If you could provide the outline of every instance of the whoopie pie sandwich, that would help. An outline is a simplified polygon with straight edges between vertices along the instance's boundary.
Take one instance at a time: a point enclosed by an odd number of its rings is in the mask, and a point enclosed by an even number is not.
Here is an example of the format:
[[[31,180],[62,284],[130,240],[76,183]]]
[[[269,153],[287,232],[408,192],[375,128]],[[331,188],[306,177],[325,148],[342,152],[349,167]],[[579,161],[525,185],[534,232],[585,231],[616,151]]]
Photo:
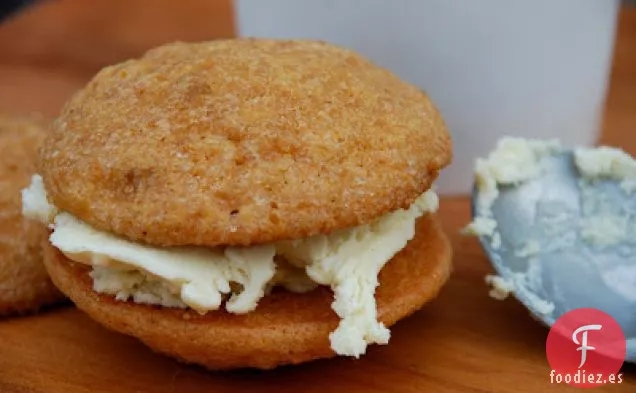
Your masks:
[[[25,192],[25,214],[51,226],[51,237],[45,241],[45,265],[56,286],[93,319],[111,329],[136,337],[155,350],[212,369],[248,367],[265,368],[340,355],[360,357],[369,344],[388,344],[390,333],[387,327],[414,312],[436,295],[450,273],[451,249],[434,216],[439,201],[430,186],[451,159],[451,140],[440,114],[425,93],[351,51],[322,42],[234,39],[199,43],[174,43],[148,51],[145,56],[103,69],[65,105],[41,151],[39,173]]]

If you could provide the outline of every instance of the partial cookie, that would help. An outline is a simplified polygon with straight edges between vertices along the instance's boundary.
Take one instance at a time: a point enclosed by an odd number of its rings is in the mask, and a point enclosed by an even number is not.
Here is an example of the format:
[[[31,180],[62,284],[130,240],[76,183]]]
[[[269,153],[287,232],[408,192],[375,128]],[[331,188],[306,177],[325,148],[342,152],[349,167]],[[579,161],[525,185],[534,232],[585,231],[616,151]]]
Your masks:
[[[92,290],[92,281],[88,274],[90,268],[71,262],[45,241],[45,264],[55,283],[80,308],[97,321],[111,329],[136,337],[158,352],[165,353],[186,362],[199,364],[211,369],[222,369],[247,367],[266,368],[336,356],[330,347],[329,335],[338,325],[339,319],[331,309],[333,298],[331,291],[323,287],[305,294],[296,294],[281,290],[264,297],[254,311],[243,315],[229,314],[221,309],[202,316],[194,312],[116,301],[112,297],[98,294]],[[388,326],[411,314],[436,295],[449,276],[451,268],[451,250],[449,242],[433,216],[429,214],[418,220],[416,236],[381,271],[376,295],[379,319]]]
[[[105,68],[65,106],[43,151],[42,177],[52,203],[98,229],[154,245],[251,245],[324,233],[369,222],[382,214],[407,207],[430,186],[451,157],[451,141],[441,116],[425,93],[353,52],[321,42],[237,39],[200,43],[177,43],[151,50],[141,58]]]
[[[29,184],[31,175],[36,172],[37,150],[45,137],[43,125],[37,120],[0,116],[0,315],[28,312],[61,300],[63,296],[52,284],[43,266],[41,244],[48,236],[47,228],[40,223],[24,219],[21,214],[21,203],[20,190]]]

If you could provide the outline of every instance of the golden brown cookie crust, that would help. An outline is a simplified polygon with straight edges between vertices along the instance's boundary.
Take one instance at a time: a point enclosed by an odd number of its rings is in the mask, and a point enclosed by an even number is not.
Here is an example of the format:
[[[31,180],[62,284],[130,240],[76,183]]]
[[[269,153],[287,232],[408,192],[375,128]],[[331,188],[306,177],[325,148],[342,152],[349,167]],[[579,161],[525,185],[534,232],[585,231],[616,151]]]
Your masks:
[[[307,236],[365,223],[384,213],[410,205],[417,196],[424,192],[451,158],[451,142],[440,114],[424,93],[350,51],[319,42],[239,39],[190,44],[177,43],[151,50],[141,58],[105,68],[66,104],[43,151],[42,174],[49,197],[58,206],[97,228],[135,240],[157,245],[246,245]]]
[[[37,150],[46,134],[41,119],[17,118],[0,115],[0,315],[26,312],[35,310],[45,305],[61,300],[62,295],[52,284],[42,263],[41,241],[47,237],[46,228],[41,224],[24,219],[21,214],[21,200],[20,191],[29,184],[31,175],[36,172]]]
[[[222,369],[247,367],[268,368],[335,356],[330,347],[328,336],[337,327],[338,318],[331,309],[333,294],[323,287],[307,294],[295,294],[279,290],[261,299],[255,311],[244,315],[229,314],[224,311],[217,311],[201,316],[191,311],[155,307],[127,302],[119,302],[110,297],[93,292],[88,267],[70,261],[49,245],[45,250],[45,264],[56,285],[72,299],[77,306],[98,322],[113,330],[136,337],[158,352],[164,353],[186,362],[199,364],[211,369]],[[379,319],[388,326],[411,314],[435,296],[450,274],[451,266],[451,248],[448,240],[433,217],[428,215],[419,220],[415,238],[387,264],[380,274],[380,285],[376,292]]]

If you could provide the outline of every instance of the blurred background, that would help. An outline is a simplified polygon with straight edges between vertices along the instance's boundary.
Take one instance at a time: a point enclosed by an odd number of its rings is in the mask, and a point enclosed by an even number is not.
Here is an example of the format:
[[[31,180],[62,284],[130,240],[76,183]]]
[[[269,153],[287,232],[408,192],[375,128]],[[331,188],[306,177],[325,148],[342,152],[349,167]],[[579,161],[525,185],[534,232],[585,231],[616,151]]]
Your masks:
[[[600,142],[622,147],[632,154],[636,154],[636,137],[628,138],[636,123],[636,12],[635,1],[602,0],[400,0],[391,2],[380,0],[191,0],[184,2],[169,0],[77,0],[37,1],[3,0],[0,4],[0,112],[24,114],[34,112],[55,116],[63,104],[75,90],[81,87],[103,66],[138,56],[151,47],[175,40],[196,41],[232,37],[238,35],[280,37],[321,38],[353,48],[428,92],[439,106],[449,126],[455,142],[455,162],[441,179],[442,193],[464,193],[470,188],[473,158],[491,149],[496,139],[504,134],[543,137],[561,137],[567,144]]]

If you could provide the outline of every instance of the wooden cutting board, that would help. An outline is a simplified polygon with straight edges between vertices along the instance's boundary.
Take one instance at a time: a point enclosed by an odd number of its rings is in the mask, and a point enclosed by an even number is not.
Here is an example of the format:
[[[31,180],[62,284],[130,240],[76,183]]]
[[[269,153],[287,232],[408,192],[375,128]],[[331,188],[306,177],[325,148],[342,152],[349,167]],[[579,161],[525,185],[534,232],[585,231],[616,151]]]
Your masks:
[[[483,277],[492,271],[476,240],[459,236],[458,231],[469,219],[468,197],[443,198],[439,214],[455,250],[453,276],[438,298],[416,314],[392,327],[391,345],[371,347],[368,354],[360,360],[336,359],[267,371],[209,372],[197,367],[184,365],[152,352],[134,339],[107,331],[71,306],[55,308],[39,315],[0,320],[0,393],[55,392],[248,392],[320,392],[327,391],[378,392],[517,392],[577,391],[571,387],[550,384],[550,370],[545,357],[546,329],[533,320],[515,300],[500,302],[489,299]],[[22,113],[36,111],[54,115],[73,90],[79,87],[101,66],[139,53],[146,48],[164,41],[177,39],[198,40],[232,35],[232,9],[229,1],[193,0],[187,3],[168,0],[107,1],[63,0],[44,4],[16,18],[0,28],[0,111]],[[636,9],[621,14],[621,25],[602,141],[623,147],[631,153],[636,151]],[[600,392],[636,392],[636,366],[624,365],[624,383],[596,388]]]

